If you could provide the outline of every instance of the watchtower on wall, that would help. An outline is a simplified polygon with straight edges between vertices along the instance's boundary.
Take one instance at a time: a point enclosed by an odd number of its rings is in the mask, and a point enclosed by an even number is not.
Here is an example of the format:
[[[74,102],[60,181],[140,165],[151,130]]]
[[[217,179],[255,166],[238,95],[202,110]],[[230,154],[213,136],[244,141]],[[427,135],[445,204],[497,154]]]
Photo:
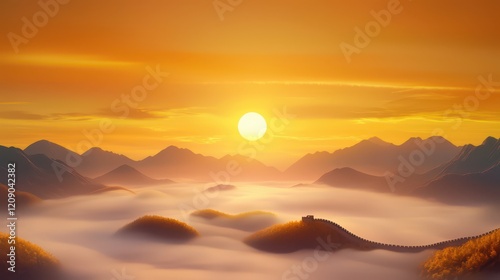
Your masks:
[[[314,220],[314,215],[308,215],[303,217],[302,216],[302,221],[305,222],[313,222]]]

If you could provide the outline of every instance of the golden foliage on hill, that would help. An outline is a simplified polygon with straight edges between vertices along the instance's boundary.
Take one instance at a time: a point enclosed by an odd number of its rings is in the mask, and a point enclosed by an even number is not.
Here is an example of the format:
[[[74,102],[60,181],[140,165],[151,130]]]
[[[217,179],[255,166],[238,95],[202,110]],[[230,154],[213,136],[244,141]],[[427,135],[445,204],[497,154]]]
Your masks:
[[[126,225],[117,232],[117,235],[142,235],[167,241],[169,240],[174,241],[184,241],[199,236],[198,231],[187,224],[174,219],[164,217],[155,215],[146,215]]]
[[[9,260],[7,255],[10,251],[10,247],[14,245],[8,243],[9,235],[5,233],[0,232],[0,252],[3,252],[0,256],[0,279],[16,279],[20,280],[37,279],[54,279],[58,273],[60,265],[59,261],[40,247],[32,243],[20,238],[16,238],[15,248],[16,260],[15,273],[9,272],[8,269],[10,266],[8,262]]]
[[[471,240],[461,246],[455,247],[451,247],[438,251],[428,260],[423,264],[425,276],[429,279],[441,280],[464,276],[483,271],[486,269],[500,266],[500,230],[479,238]]]
[[[339,244],[346,244],[347,240],[325,223],[317,222],[312,222],[295,221],[284,224],[278,225],[270,227],[255,233],[245,239],[245,243],[257,249],[278,253],[285,253],[292,252],[303,249],[314,249],[319,245],[318,238],[326,241],[327,239]]]
[[[199,217],[207,219],[222,218],[230,218],[234,219],[245,218],[255,216],[275,216],[274,214],[270,212],[260,211],[254,211],[242,213],[234,215],[229,214],[219,211],[212,209],[205,209],[201,210],[197,210],[190,214],[193,216]]]

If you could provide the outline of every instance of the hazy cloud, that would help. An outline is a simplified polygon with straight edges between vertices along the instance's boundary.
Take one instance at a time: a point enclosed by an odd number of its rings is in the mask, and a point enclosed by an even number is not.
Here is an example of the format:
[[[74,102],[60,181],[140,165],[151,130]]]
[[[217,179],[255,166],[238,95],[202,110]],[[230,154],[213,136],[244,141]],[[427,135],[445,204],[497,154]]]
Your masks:
[[[0,111],[0,117],[1,119],[20,120],[42,120],[47,119],[47,116],[45,115],[32,113],[24,111]]]

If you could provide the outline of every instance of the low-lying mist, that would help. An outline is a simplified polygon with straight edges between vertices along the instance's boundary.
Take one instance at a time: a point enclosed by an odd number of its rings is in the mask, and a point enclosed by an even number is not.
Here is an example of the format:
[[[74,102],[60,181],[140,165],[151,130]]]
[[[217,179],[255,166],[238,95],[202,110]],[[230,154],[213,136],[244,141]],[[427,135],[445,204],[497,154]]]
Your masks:
[[[303,216],[312,215],[338,223],[355,234],[370,240],[386,243],[405,245],[422,245],[455,238],[476,235],[499,227],[500,221],[497,210],[486,207],[462,207],[446,205],[413,198],[320,186],[289,187],[294,183],[251,184],[245,183],[235,183],[236,189],[216,192],[202,192],[203,185],[189,184],[177,184],[135,189],[136,194],[119,191],[89,196],[80,196],[57,200],[48,200],[24,213],[18,219],[18,236],[39,245],[61,261],[66,272],[74,280],[127,279],[165,279],[232,279],[361,279],[420,279],[420,266],[433,252],[425,251],[417,254],[392,252],[377,250],[368,252],[349,250],[341,250],[330,254],[324,252],[320,261],[313,251],[301,251],[289,254],[274,254],[257,251],[241,242],[252,232],[230,227],[223,223],[216,223],[189,216],[190,212],[208,208],[231,214],[260,210],[275,213],[277,224],[299,219]],[[114,236],[115,232],[126,224],[144,215],[160,215],[186,222],[200,232],[201,236],[182,244],[173,244],[141,240],[122,239]],[[259,220],[252,220],[252,228],[259,227]],[[267,219],[262,227],[269,225]]]

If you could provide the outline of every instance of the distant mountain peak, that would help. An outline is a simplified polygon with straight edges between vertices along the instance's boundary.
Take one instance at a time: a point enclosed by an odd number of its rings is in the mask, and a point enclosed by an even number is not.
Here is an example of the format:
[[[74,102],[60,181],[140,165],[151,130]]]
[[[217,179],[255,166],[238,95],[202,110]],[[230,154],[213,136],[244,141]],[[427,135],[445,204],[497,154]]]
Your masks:
[[[136,172],[141,173],[138,170],[127,164],[124,164],[120,166],[113,170],[112,172]]]
[[[41,140],[36,141],[28,146],[25,150],[31,148],[29,147],[33,148],[36,147],[41,148],[41,147],[45,148],[49,148],[56,147],[65,149],[67,149],[60,145],[45,139],[41,139]]]
[[[375,141],[371,141],[370,139],[366,139],[357,143],[350,147],[346,147],[335,151],[332,153],[335,153],[339,151],[348,150],[355,147],[359,148],[363,147],[368,148],[376,146],[377,146],[381,145],[379,144]]]
[[[389,192],[390,189],[388,187],[384,177],[375,176],[364,173],[357,170],[353,168],[347,167],[343,167],[341,168],[337,168],[321,176],[315,183],[318,184],[323,184],[338,187],[345,187],[361,189],[367,189],[376,191],[381,192]]]
[[[95,155],[103,155],[107,154],[110,155],[121,156],[125,157],[124,155],[116,153],[111,151],[105,150],[99,147],[93,147],[91,148],[82,154],[83,157],[88,156],[92,154]]]
[[[410,138],[403,143],[402,142],[401,146],[414,145],[415,143],[425,141],[420,137],[412,137]]]
[[[476,173],[485,171],[498,164],[500,160],[500,140],[490,136],[485,139],[481,145],[477,146],[469,145],[465,145],[457,156],[450,162],[446,165],[440,173],[440,175],[448,174],[452,173],[461,174]]]
[[[171,145],[160,151],[157,155],[160,154],[181,154],[179,153],[188,154],[195,154],[194,152],[186,148],[180,148],[176,146],[172,145]]]
[[[96,178],[96,179],[100,179],[108,177],[117,176],[119,177],[117,178],[123,178],[124,176],[128,176],[128,177],[132,176],[136,176],[147,177],[147,176],[143,174],[143,173],[131,166],[127,164],[123,164],[116,168]],[[150,179],[149,176],[148,179]]]
[[[382,139],[376,136],[372,136],[374,137],[370,137],[369,139],[366,139],[373,142],[384,142]]]
[[[433,140],[434,142],[441,143],[446,143],[453,144],[445,138],[441,136],[432,136],[426,139],[427,140]]]
[[[89,149],[82,154],[82,156],[86,156],[92,153],[100,153],[105,152],[102,148],[98,147],[93,147]]]
[[[56,144],[50,141],[45,139],[41,139],[41,140],[36,141],[30,145],[39,144]]]
[[[152,161],[163,160],[161,161],[171,158],[176,158],[178,157],[183,158],[187,156],[196,155],[191,150],[187,149],[182,149],[176,146],[170,145],[151,156],[151,155],[141,160],[142,162],[146,161],[154,162]]]
[[[378,137],[374,136],[375,137],[372,137],[366,140],[375,144],[382,145],[390,145],[392,144],[383,140]]]
[[[60,145],[50,141],[43,139],[33,143],[28,146],[23,150],[26,154],[31,155],[40,154],[44,154],[50,158],[62,161],[66,161],[69,156],[77,156],[77,153],[74,152]]]
[[[107,173],[95,178],[96,181],[105,184],[116,184],[128,186],[141,185],[157,184],[166,183],[172,183],[173,181],[166,179],[159,180],[151,178],[135,168],[127,164],[123,164]]]
[[[482,145],[486,146],[495,145],[499,140],[492,136],[488,136],[483,142]]]
[[[419,137],[414,137],[409,139],[401,145],[397,145],[382,140],[378,137],[373,137],[363,140],[352,146],[337,150],[331,153],[325,152],[317,152],[313,154],[307,154],[291,165],[286,171],[288,178],[308,179],[310,180],[318,177],[336,168],[343,167],[350,167],[367,174],[378,175],[382,175],[391,170],[397,170],[401,162],[400,157],[407,158],[415,151],[433,151],[426,158],[424,163],[416,168],[416,173],[424,173],[447,163],[455,157],[459,152],[460,148],[454,145],[442,137],[436,136],[424,140]]]
[[[97,184],[86,178],[80,175],[77,171],[60,161],[49,156],[42,152],[34,152],[31,156],[17,148],[6,148],[0,145],[0,165],[5,166],[10,162],[15,162],[19,175],[16,181],[16,185],[20,191],[25,191],[30,192],[41,198],[49,198],[64,197],[69,195],[90,193],[105,186]],[[70,170],[61,174],[53,171],[55,166],[62,170]],[[64,157],[68,150],[64,149],[60,149],[54,153],[62,153]],[[39,145],[38,144],[30,149],[38,149]],[[56,147],[53,144],[48,147]],[[1,178],[7,178],[6,174]],[[0,178],[0,182],[5,182]],[[2,170],[0,167],[0,175]],[[7,172],[4,168],[3,172]]]
[[[184,148],[180,148],[174,145],[171,145],[167,147],[166,146],[165,150],[181,150]]]

